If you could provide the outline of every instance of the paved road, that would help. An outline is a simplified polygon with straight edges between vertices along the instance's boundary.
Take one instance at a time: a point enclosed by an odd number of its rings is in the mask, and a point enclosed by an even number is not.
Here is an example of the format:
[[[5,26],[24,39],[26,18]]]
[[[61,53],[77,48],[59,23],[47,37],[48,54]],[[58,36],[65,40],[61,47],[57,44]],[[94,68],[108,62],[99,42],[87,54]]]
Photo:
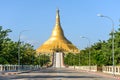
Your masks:
[[[93,73],[88,72],[78,71],[67,69],[61,69],[63,68],[59,69],[49,68],[48,69],[44,69],[36,71],[26,72],[19,74],[11,76],[0,76],[0,80],[116,80],[113,78],[108,77],[110,76],[104,76],[103,78],[103,74],[101,77],[101,75],[97,75]]]

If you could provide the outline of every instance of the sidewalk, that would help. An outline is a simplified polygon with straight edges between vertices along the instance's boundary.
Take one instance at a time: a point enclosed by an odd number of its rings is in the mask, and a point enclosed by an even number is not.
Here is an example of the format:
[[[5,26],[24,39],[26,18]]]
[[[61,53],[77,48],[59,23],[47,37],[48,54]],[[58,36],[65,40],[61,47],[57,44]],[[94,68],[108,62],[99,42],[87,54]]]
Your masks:
[[[8,71],[0,72],[0,75],[15,75],[27,72],[30,72],[32,70],[29,70],[25,71]]]

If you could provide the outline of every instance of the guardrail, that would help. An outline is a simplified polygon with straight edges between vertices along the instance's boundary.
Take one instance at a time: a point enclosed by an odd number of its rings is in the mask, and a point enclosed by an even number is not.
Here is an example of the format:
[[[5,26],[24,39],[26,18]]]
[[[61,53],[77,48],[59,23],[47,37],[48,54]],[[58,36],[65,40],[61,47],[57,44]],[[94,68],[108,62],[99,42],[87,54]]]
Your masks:
[[[102,72],[106,73],[113,74],[113,66],[103,66],[102,68]],[[116,75],[120,75],[120,66],[115,66],[114,71],[114,72]]]
[[[21,66],[17,65],[0,65],[0,71],[17,71],[19,66],[20,71],[21,70],[33,70],[41,68],[41,66],[39,65],[19,65]]]

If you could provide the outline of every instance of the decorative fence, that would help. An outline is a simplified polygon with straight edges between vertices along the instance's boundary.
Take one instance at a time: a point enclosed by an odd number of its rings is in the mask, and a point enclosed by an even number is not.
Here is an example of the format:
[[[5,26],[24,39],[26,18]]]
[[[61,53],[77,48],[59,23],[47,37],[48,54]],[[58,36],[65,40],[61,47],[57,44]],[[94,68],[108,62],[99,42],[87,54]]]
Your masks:
[[[114,70],[113,67],[114,66],[103,66],[102,68],[102,72],[107,73],[113,74],[113,69],[114,71],[114,72],[116,75],[120,75],[120,66],[115,66]]]
[[[97,66],[69,66],[70,69],[75,69],[80,70],[93,71],[95,71],[93,72],[97,71]]]
[[[27,70],[33,70],[41,68],[40,67],[40,65],[19,65],[21,66],[15,65],[0,65],[0,71],[17,71],[19,69],[20,70],[24,70],[22,71]]]
[[[69,66],[68,68],[72,69],[83,70],[88,71],[92,71],[96,72],[97,71],[102,71],[100,72],[106,73],[113,74],[113,66],[104,66],[100,69],[102,70],[97,69],[100,67],[96,66]],[[120,75],[120,66],[115,66],[114,71],[115,76],[116,75]]]
[[[42,67],[39,65],[19,65],[21,66],[15,65],[0,65],[0,71],[17,71],[19,67],[19,70],[24,70],[22,71],[27,70],[34,70],[39,69]],[[97,69],[99,68],[96,66],[69,66],[68,68],[73,69],[82,70],[91,71],[95,71],[93,72],[98,71]],[[105,73],[113,74],[113,66],[103,66],[102,68],[102,72]],[[114,71],[114,72],[116,75],[120,75],[120,66],[115,66]]]

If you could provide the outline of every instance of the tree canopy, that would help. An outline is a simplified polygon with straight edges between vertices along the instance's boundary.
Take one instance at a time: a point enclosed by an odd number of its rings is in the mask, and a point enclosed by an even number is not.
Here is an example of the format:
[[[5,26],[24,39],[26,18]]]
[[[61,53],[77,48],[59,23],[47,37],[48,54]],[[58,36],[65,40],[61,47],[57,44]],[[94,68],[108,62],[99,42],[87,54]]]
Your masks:
[[[46,64],[50,61],[48,56],[46,55],[44,55],[44,57],[47,59],[40,59],[38,58],[43,57],[43,55],[38,56],[35,54],[37,54],[34,48],[32,47],[34,46],[28,43],[20,42],[19,43],[11,40],[8,36],[11,31],[12,33],[12,30],[8,29],[4,30],[3,31],[2,26],[0,26],[0,64],[18,64],[18,46],[20,46],[20,64],[23,65],[31,65],[38,64],[42,66],[42,65]]]
[[[79,65],[78,64],[79,61],[80,65],[89,65],[89,49],[90,51],[90,64],[93,65],[103,66],[104,65],[112,65],[113,56],[112,55],[112,38],[111,34],[112,36],[111,32],[110,35],[111,37],[106,41],[102,41],[100,40],[96,43],[95,43],[89,47],[85,48],[85,50],[81,50],[80,53],[75,55],[75,61],[75,65]],[[115,57],[114,63],[115,61],[115,65],[120,65],[120,27],[116,32],[115,30],[114,37],[114,50],[115,48],[114,52],[115,50],[114,57],[115,55],[114,59]],[[65,57],[65,62],[67,65],[71,65],[70,63],[66,63],[69,61],[67,61],[68,59],[71,63],[72,61],[71,57],[74,56],[74,55],[67,54]],[[80,55],[79,57],[76,55]]]

